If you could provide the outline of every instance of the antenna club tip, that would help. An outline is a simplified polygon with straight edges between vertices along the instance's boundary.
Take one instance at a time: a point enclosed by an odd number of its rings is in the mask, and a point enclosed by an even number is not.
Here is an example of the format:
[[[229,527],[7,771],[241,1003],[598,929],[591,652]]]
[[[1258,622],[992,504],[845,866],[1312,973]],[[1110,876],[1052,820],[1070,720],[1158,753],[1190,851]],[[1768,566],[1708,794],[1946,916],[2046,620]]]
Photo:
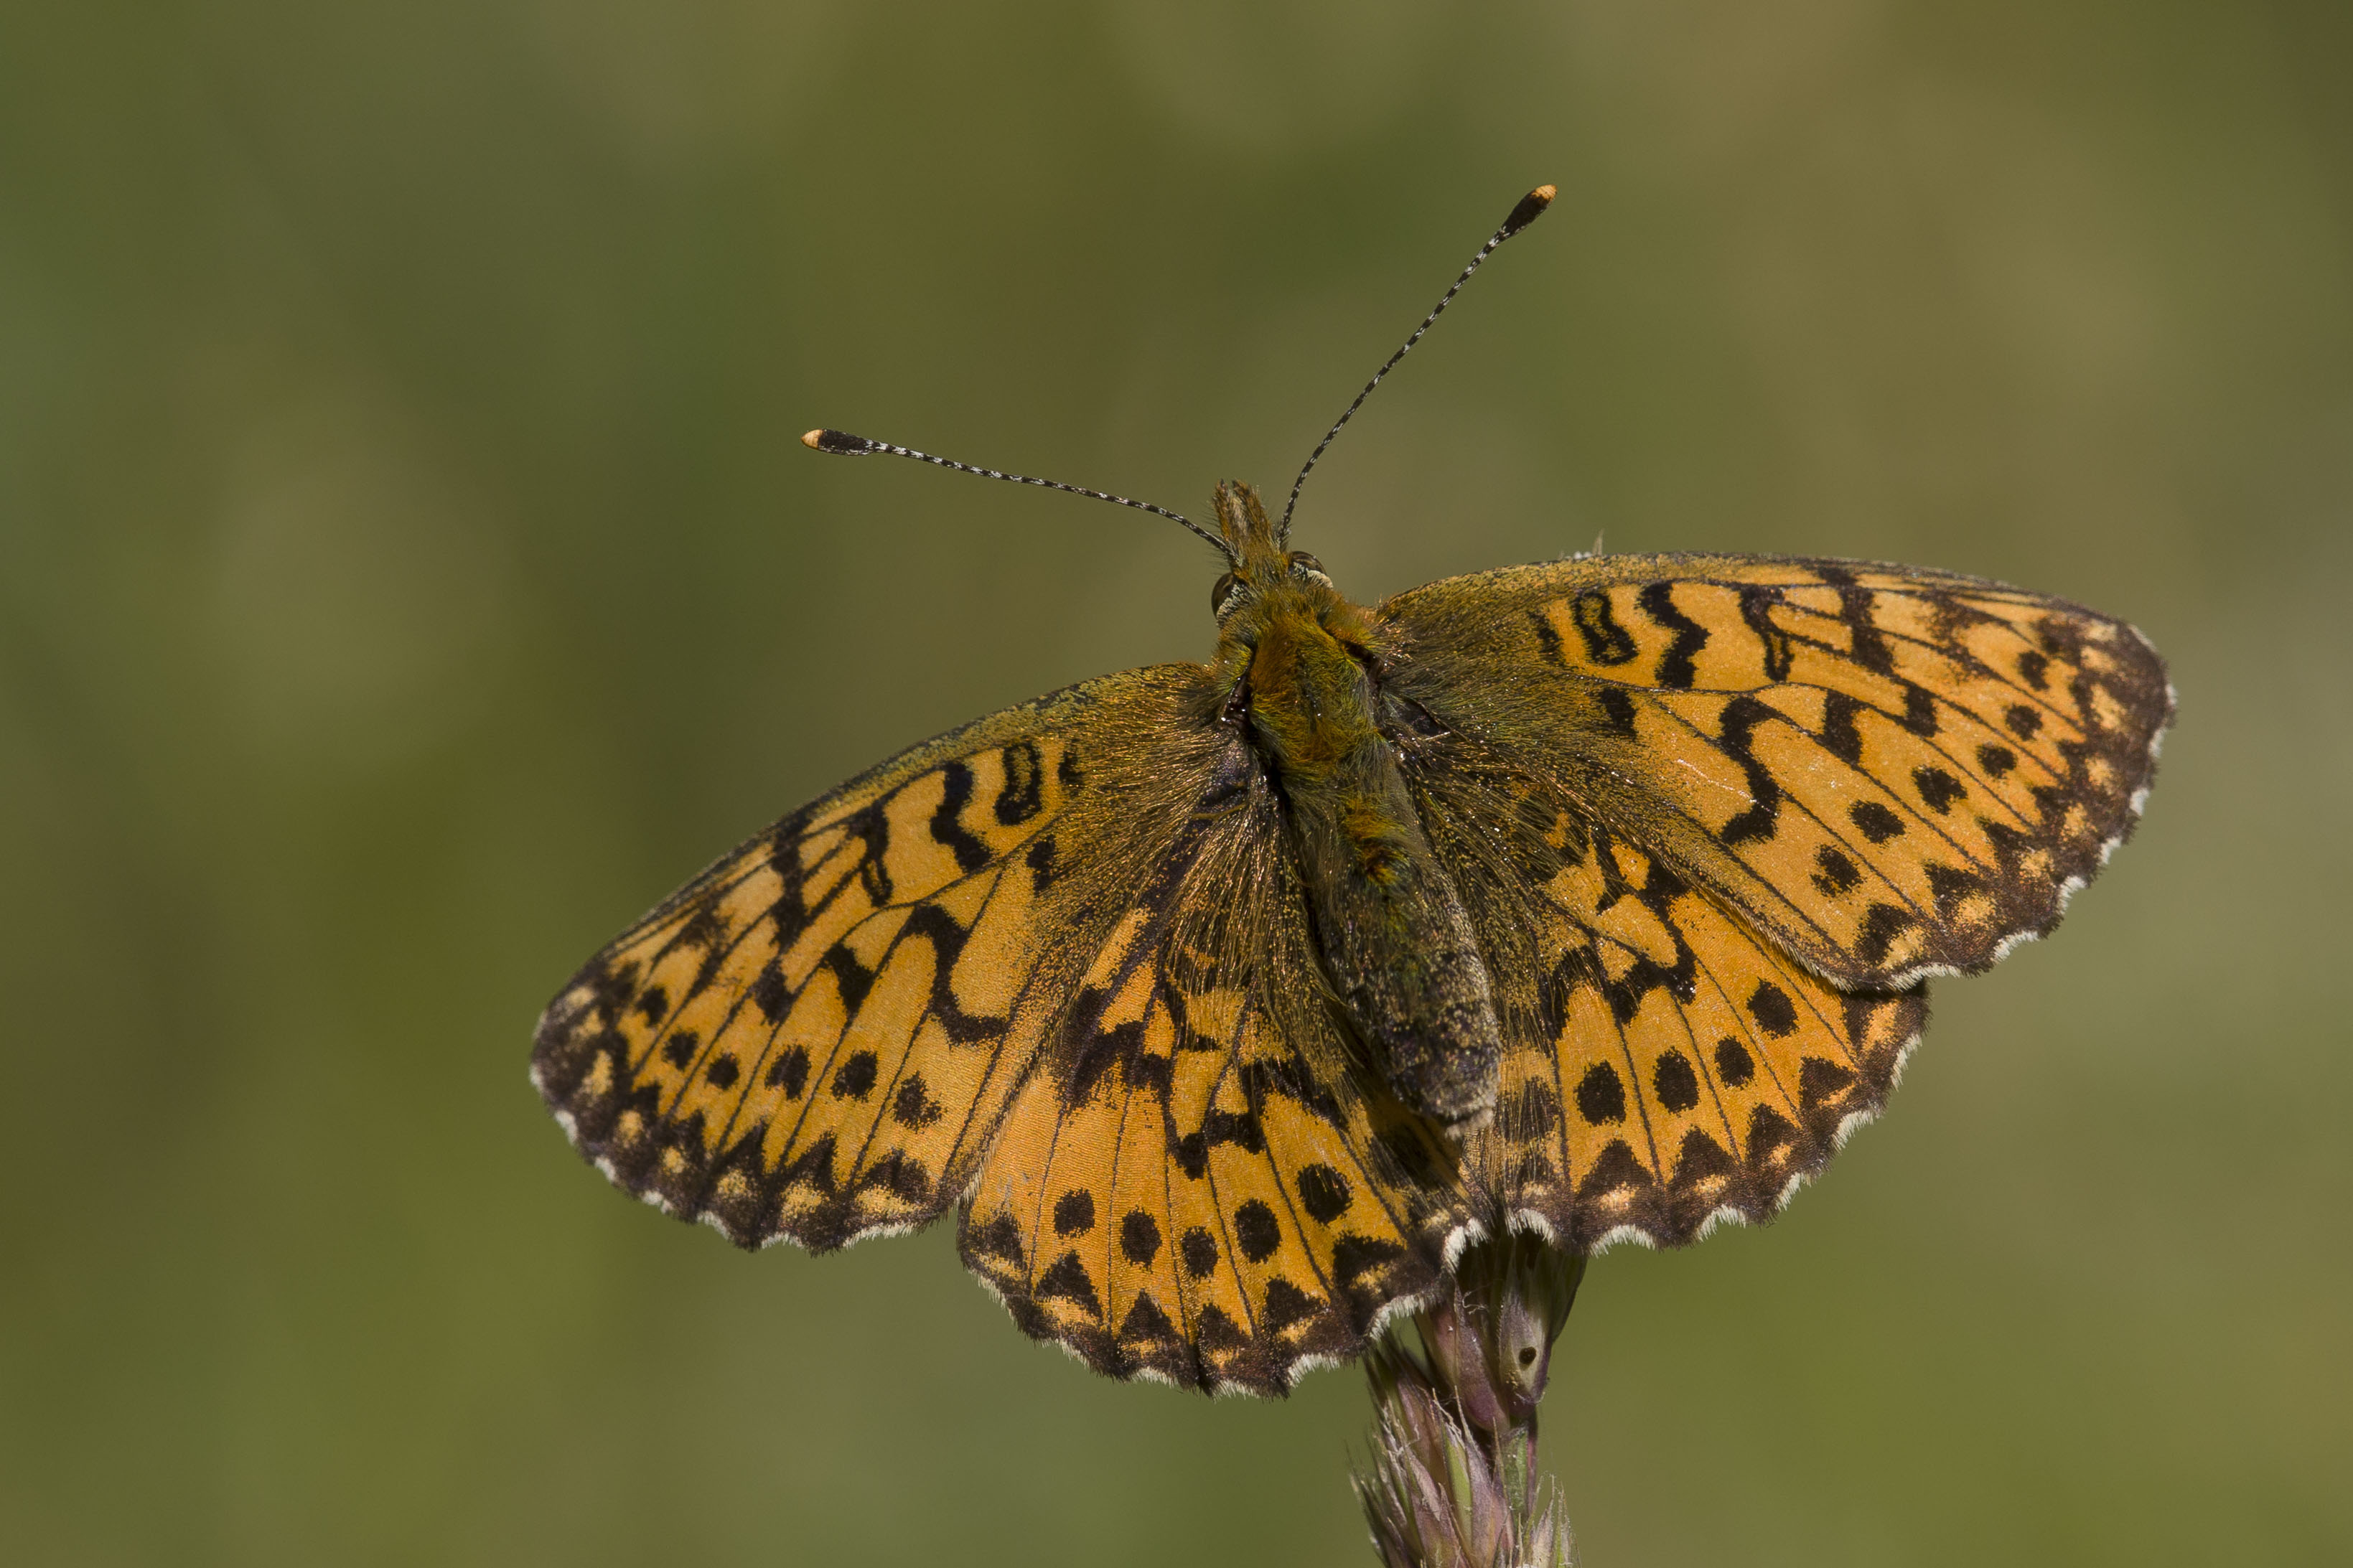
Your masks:
[[[1503,237],[1507,238],[1514,235],[1544,213],[1557,195],[1557,188],[1550,184],[1535,188],[1520,200],[1504,222],[1502,231]]]
[[[866,455],[877,450],[877,445],[869,439],[835,429],[822,427],[807,432],[801,438],[802,443],[813,450],[838,455]]]
[[[823,438],[826,433],[822,428],[807,430],[800,438],[803,445],[812,449],[822,449]]]

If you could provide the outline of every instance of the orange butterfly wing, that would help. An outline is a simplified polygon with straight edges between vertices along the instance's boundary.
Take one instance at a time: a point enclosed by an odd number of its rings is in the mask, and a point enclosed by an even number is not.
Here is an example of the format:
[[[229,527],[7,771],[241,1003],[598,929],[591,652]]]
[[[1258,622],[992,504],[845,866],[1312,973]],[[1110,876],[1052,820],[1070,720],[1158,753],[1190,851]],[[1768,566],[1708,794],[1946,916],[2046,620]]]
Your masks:
[[[1671,555],[1599,557],[1452,579],[1397,596],[1381,613],[1409,637],[1411,662],[1391,688],[1460,733],[1480,741],[1713,891],[1823,976],[1840,984],[1899,985],[1928,974],[1981,970],[2020,938],[2043,933],[2137,819],[2173,702],[2161,659],[2132,626],[2063,602],[1958,575],[1837,562]]]
[[[577,1145],[615,1184],[748,1246],[786,1238],[819,1250],[923,1224],[963,1198],[962,1254],[1031,1334],[1060,1341],[1103,1372],[1279,1392],[1306,1362],[1352,1353],[1388,1304],[1427,1289],[1453,1204],[1451,1173],[1421,1131],[1359,1095],[1314,980],[1303,913],[1268,786],[1233,729],[1198,717],[1198,668],[1171,665],[1110,677],[988,718],[902,754],[800,810],[722,859],[587,964],[549,1007],[539,1026],[532,1076]]]
[[[899,756],[799,810],[728,855],[590,961],[549,1007],[538,1028],[533,1079],[584,1152],[617,1184],[680,1215],[706,1219],[744,1246],[780,1237],[821,1250],[935,1217],[967,1182],[1051,1025],[1058,955],[1039,950],[1042,921],[1082,918],[1061,880],[1071,835],[1092,826],[1134,753],[1117,723],[1124,701],[1167,684],[1161,671],[1139,671],[986,719]]]
[[[1409,663],[1389,689],[1420,712],[1406,743],[1409,773],[1497,974],[1507,1044],[1494,1121],[1472,1155],[1472,1176],[1493,1206],[1586,1248],[1624,1233],[1667,1244],[1693,1239],[1716,1216],[1767,1216],[1886,1096],[1924,1019],[1923,976],[1985,968],[2015,941],[2044,932],[2137,818],[2172,703],[2161,662],[2133,628],[2066,604],[1954,575],[1829,562],[1666,555],[1594,558],[1452,580],[1399,595],[1382,612],[1409,637]]]
[[[1355,1355],[1392,1303],[1417,1299],[1435,1283],[1443,1237],[1461,1221],[1451,1154],[1356,1069],[1328,1007],[1272,789],[1254,768],[1242,768],[1190,854],[1145,890],[1092,962],[1046,1069],[1026,1085],[966,1203],[963,1254],[1032,1333],[1062,1341],[1101,1372],[1145,1373],[1190,1386],[1282,1393],[1309,1366]]]

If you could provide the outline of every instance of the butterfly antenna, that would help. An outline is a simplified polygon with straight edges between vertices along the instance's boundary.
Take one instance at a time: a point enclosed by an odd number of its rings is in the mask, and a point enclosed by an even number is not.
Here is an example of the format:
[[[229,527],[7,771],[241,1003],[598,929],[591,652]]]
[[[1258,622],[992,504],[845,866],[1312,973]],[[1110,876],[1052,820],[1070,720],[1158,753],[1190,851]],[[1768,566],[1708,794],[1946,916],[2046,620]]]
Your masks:
[[[870,439],[828,427],[808,430],[801,438],[805,446],[824,453],[857,456],[884,454],[911,458],[948,469],[1015,483],[1039,487],[1119,504],[1174,521],[1217,548],[1231,561],[1233,552],[1223,539],[1179,513],[1153,504],[1087,488],[962,463],[902,446]]]
[[[1429,314],[1369,381],[1307,458],[1294,483],[1274,536],[1278,549],[1286,545],[1293,512],[1309,473],[1340,432],[1382,381],[1423,336],[1476,270],[1501,246],[1528,226],[1547,208],[1556,194],[1556,187],[1546,184],[1530,192],[1518,202],[1501,226],[1486,240]]]

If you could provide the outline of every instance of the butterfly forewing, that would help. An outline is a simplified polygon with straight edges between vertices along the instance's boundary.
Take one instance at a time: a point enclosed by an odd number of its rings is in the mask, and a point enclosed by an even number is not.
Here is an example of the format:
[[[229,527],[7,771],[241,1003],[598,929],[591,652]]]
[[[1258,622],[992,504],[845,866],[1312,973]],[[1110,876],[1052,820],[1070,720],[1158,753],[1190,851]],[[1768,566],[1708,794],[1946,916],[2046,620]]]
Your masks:
[[[1980,970],[2017,939],[2044,931],[2137,817],[2172,702],[2161,662],[2132,627],[2073,605],[1966,577],[1847,563],[1735,557],[1630,556],[1577,560],[1450,580],[1398,596],[1382,612],[1409,639],[1410,661],[1395,685],[1451,731],[1480,740],[1723,900],[1813,969],[1840,985],[1899,987],[1930,973]]]
[[[1052,1023],[1071,951],[1047,934],[1079,934],[1111,912],[1071,870],[1074,839],[1099,877],[1175,834],[1208,765],[1166,733],[1137,734],[1173,700],[1176,674],[1145,669],[1095,682],[990,718],[904,754],[803,809],[733,852],[587,964],[541,1021],[533,1075],[584,1150],[622,1184],[684,1215],[707,1215],[741,1243],[782,1237],[820,1248],[935,1215],[960,1192]]]

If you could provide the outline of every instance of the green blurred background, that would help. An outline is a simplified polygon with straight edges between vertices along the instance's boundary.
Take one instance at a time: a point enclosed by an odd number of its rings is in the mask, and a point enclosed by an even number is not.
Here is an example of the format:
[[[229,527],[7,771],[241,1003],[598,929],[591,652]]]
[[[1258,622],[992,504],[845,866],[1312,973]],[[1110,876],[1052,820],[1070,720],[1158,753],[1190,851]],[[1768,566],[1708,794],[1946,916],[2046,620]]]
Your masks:
[[[1198,510],[1222,475],[1275,486],[1518,194],[1557,181],[1555,214],[1502,256],[1325,461],[1298,532],[1357,596],[1589,545],[1856,553],[1989,574],[2135,618],[2173,659],[2184,707],[2144,829],[2053,940],[1940,995],[1939,1019],[1894,1105],[1775,1226],[1596,1265],[1559,1361],[1547,1434],[1590,1564],[2322,1562],[2353,1555],[2353,1050],[2339,980],[2353,858],[2353,13],[2338,0],[1582,0],[1576,4],[829,5],[771,0],[219,0],[199,5],[5,3],[0,24],[0,980],[11,1112],[0,1148],[0,1557],[11,1563],[1369,1563],[1344,1474],[1367,1406],[1354,1373],[1321,1373],[1279,1405],[1113,1385],[1022,1338],[956,1267],[946,1228],[828,1258],[742,1254],[614,1194],[568,1152],[523,1077],[535,1011],[582,957],[728,843],[904,742],[1076,678],[1208,651],[1208,553],[1155,519],[900,465],[818,460],[793,438],[820,422]]]

